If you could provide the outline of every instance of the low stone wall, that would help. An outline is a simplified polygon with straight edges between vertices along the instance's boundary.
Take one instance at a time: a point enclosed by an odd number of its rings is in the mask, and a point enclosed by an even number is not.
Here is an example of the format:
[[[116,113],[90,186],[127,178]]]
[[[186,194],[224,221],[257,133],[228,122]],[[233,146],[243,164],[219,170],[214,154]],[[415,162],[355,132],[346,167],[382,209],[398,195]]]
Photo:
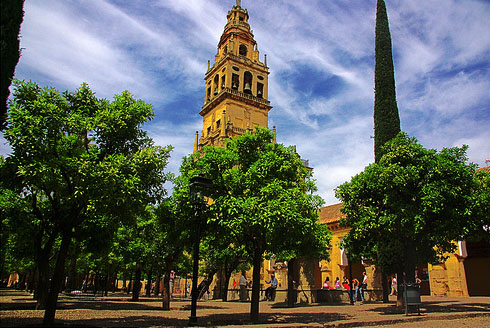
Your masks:
[[[337,289],[313,289],[304,290],[300,289],[295,291],[296,295],[296,303],[322,303],[333,304],[350,303],[349,295],[347,290]],[[365,301],[372,302],[382,300],[382,290],[374,289],[367,289],[364,293]],[[285,302],[287,299],[287,290],[281,290],[276,290],[276,295],[275,302]],[[230,289],[228,292],[228,300],[239,300],[239,289]],[[261,300],[265,298],[265,290],[261,290],[260,295]],[[251,297],[251,289],[248,289],[249,297]],[[358,293],[358,299],[360,302],[360,297]]]

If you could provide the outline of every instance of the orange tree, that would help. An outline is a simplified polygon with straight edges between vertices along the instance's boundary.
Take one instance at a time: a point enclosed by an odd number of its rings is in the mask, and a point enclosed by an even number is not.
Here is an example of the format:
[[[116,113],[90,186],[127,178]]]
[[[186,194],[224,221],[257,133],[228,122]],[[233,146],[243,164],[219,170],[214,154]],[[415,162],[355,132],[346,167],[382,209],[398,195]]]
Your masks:
[[[206,234],[226,233],[230,237],[229,245],[241,246],[252,260],[253,270],[253,279],[251,313],[251,321],[257,321],[259,313],[260,272],[261,261],[265,254],[276,254],[285,259],[291,259],[300,256],[313,256],[326,258],[331,235],[326,226],[318,223],[318,209],[322,202],[321,198],[313,194],[316,188],[311,172],[303,163],[292,147],[286,147],[281,144],[272,143],[272,133],[266,129],[257,128],[254,133],[247,133],[240,137],[227,140],[226,148],[205,147],[202,154],[196,154],[184,160],[183,166],[187,176],[195,176],[201,171],[212,180],[214,185],[209,195],[213,200],[207,220]]]
[[[77,236],[77,228],[97,218],[108,218],[114,220],[132,219],[144,211],[147,204],[160,201],[164,193],[163,184],[168,176],[164,172],[171,147],[157,147],[142,129],[142,125],[154,116],[151,105],[135,99],[127,91],[115,96],[113,101],[98,99],[85,83],[73,93],[66,92],[62,94],[52,88],[41,88],[34,83],[16,81],[13,99],[10,104],[5,135],[12,151],[1,164],[0,168],[2,188],[15,191],[18,195],[17,200],[22,203],[22,215],[11,214],[13,218],[23,217],[23,229],[29,228],[36,253],[35,258],[39,274],[38,295],[38,305],[45,307],[44,324],[52,324],[55,315],[58,293],[63,284],[65,262],[72,239]],[[50,275],[49,258],[55,258],[54,273]],[[16,220],[10,220],[11,226],[15,226]]]
[[[345,245],[352,254],[371,259],[390,273],[398,273],[399,280],[402,284],[404,276],[407,282],[415,282],[415,268],[417,263],[437,262],[444,258],[444,254],[455,249],[454,241],[467,237],[475,229],[477,213],[481,213],[479,206],[474,201],[478,186],[475,177],[475,165],[466,163],[466,146],[443,149],[439,152],[426,149],[418,143],[416,139],[408,137],[405,133],[400,133],[397,137],[386,143],[383,155],[379,161],[368,166],[364,170],[349,181],[336,188],[336,195],[343,203],[342,212],[346,215],[341,223],[352,228],[344,239]]]

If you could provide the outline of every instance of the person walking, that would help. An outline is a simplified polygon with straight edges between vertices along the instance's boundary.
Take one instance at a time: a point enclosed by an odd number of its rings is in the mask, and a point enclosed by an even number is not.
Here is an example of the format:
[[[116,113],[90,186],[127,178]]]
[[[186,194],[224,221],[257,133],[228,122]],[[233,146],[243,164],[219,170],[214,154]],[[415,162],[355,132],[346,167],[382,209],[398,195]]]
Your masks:
[[[354,295],[353,302],[357,301],[359,288],[360,284],[358,279],[356,278],[354,278],[352,282],[353,284],[353,291]]]
[[[242,271],[241,276],[239,280],[239,284],[240,288],[239,295],[240,301],[243,302],[247,301],[248,295],[247,286],[247,282],[246,278],[245,271]]]
[[[169,293],[171,298],[173,295],[174,285],[175,275],[175,271],[173,270],[171,270],[169,276]]]
[[[365,299],[364,296],[364,292],[367,288],[367,276],[365,271],[361,274],[363,274],[362,282],[359,289],[361,298],[361,302],[364,303]]]
[[[397,294],[397,281],[396,276],[394,276],[392,277],[391,286],[391,291],[390,296],[398,295]]]

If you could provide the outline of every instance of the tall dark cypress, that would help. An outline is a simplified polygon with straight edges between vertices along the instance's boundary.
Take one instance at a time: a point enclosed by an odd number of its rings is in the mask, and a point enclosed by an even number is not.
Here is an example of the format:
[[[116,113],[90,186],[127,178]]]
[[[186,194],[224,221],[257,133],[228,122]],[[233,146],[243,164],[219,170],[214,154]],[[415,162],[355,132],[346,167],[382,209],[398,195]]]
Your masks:
[[[381,148],[385,143],[395,137],[400,131],[400,121],[396,99],[394,72],[391,37],[390,33],[385,1],[383,0],[377,0],[377,6],[375,36],[375,93],[374,116],[375,142],[374,146],[375,156],[375,161],[378,162],[383,154]]]
[[[24,14],[23,10],[24,0],[2,0],[0,7],[0,46],[1,44],[0,59],[1,66],[0,75],[0,130],[4,127],[7,109],[7,100],[9,96],[9,89],[14,72],[20,56],[19,43],[19,33]]]

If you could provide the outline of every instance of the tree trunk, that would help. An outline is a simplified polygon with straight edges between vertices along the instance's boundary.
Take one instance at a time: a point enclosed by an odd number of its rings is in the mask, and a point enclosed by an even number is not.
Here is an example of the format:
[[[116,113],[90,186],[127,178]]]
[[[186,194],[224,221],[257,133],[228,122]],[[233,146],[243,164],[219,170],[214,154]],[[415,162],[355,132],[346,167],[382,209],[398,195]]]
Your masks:
[[[74,253],[72,257],[71,258],[69,269],[68,280],[66,288],[67,292],[71,292],[71,291],[76,289],[77,287],[77,262],[79,250],[79,244],[76,240],[75,242]]]
[[[229,267],[225,267],[224,274],[224,282],[222,294],[222,301],[227,302],[228,290],[229,282],[231,277],[232,271],[233,273],[234,268]]]
[[[131,288],[133,284],[132,276],[133,274],[132,272],[130,273],[129,282],[127,286],[126,291],[129,296],[131,289]]]
[[[294,307],[295,301],[296,301],[296,297],[294,287],[294,267],[296,262],[295,258],[288,260],[288,280],[287,301],[287,306],[290,307]]]
[[[123,279],[122,288],[124,291],[127,287],[126,280],[126,271],[124,271],[123,274]]]
[[[142,268],[142,264],[140,263],[138,263],[136,267],[135,277],[133,286],[132,301],[138,301],[141,288],[141,280]]]
[[[162,297],[162,306],[163,310],[168,311],[170,311],[170,295],[171,297],[170,288],[170,273],[171,269],[173,266],[173,260],[166,259],[165,262],[166,265],[165,270],[163,282]]]
[[[416,259],[414,246],[413,246],[411,242],[405,250],[405,279],[407,283],[414,283],[415,281]]]
[[[158,296],[159,295],[161,279],[161,273],[162,272],[158,271],[155,282],[154,295],[154,296]]]
[[[255,249],[253,259],[253,276],[252,274],[253,279],[251,305],[251,319],[252,323],[257,323],[259,320],[259,308],[260,286],[260,273],[261,263],[262,251],[259,249]]]
[[[46,309],[47,298],[49,287],[49,258],[47,254],[43,251],[40,252],[42,253],[38,255],[37,264],[37,268],[38,270],[34,296],[37,301],[36,308],[38,310],[42,310]]]
[[[64,277],[64,271],[65,263],[71,241],[72,237],[71,229],[66,229],[63,233],[62,239],[56,262],[54,274],[51,283],[50,290],[49,290],[43,322],[44,325],[52,325],[54,321],[57,303],[58,295],[61,289],[63,283]]]
[[[152,279],[152,266],[150,266],[150,268],[148,272],[147,273],[147,285],[145,286],[146,288],[146,296],[149,297],[150,297],[151,293]]]
[[[389,303],[389,288],[387,278],[388,278],[385,272],[382,269],[382,287],[383,299],[383,303]]]
[[[404,274],[403,269],[399,268],[397,274],[397,306],[402,306],[404,305],[403,298],[403,285],[405,282]]]

